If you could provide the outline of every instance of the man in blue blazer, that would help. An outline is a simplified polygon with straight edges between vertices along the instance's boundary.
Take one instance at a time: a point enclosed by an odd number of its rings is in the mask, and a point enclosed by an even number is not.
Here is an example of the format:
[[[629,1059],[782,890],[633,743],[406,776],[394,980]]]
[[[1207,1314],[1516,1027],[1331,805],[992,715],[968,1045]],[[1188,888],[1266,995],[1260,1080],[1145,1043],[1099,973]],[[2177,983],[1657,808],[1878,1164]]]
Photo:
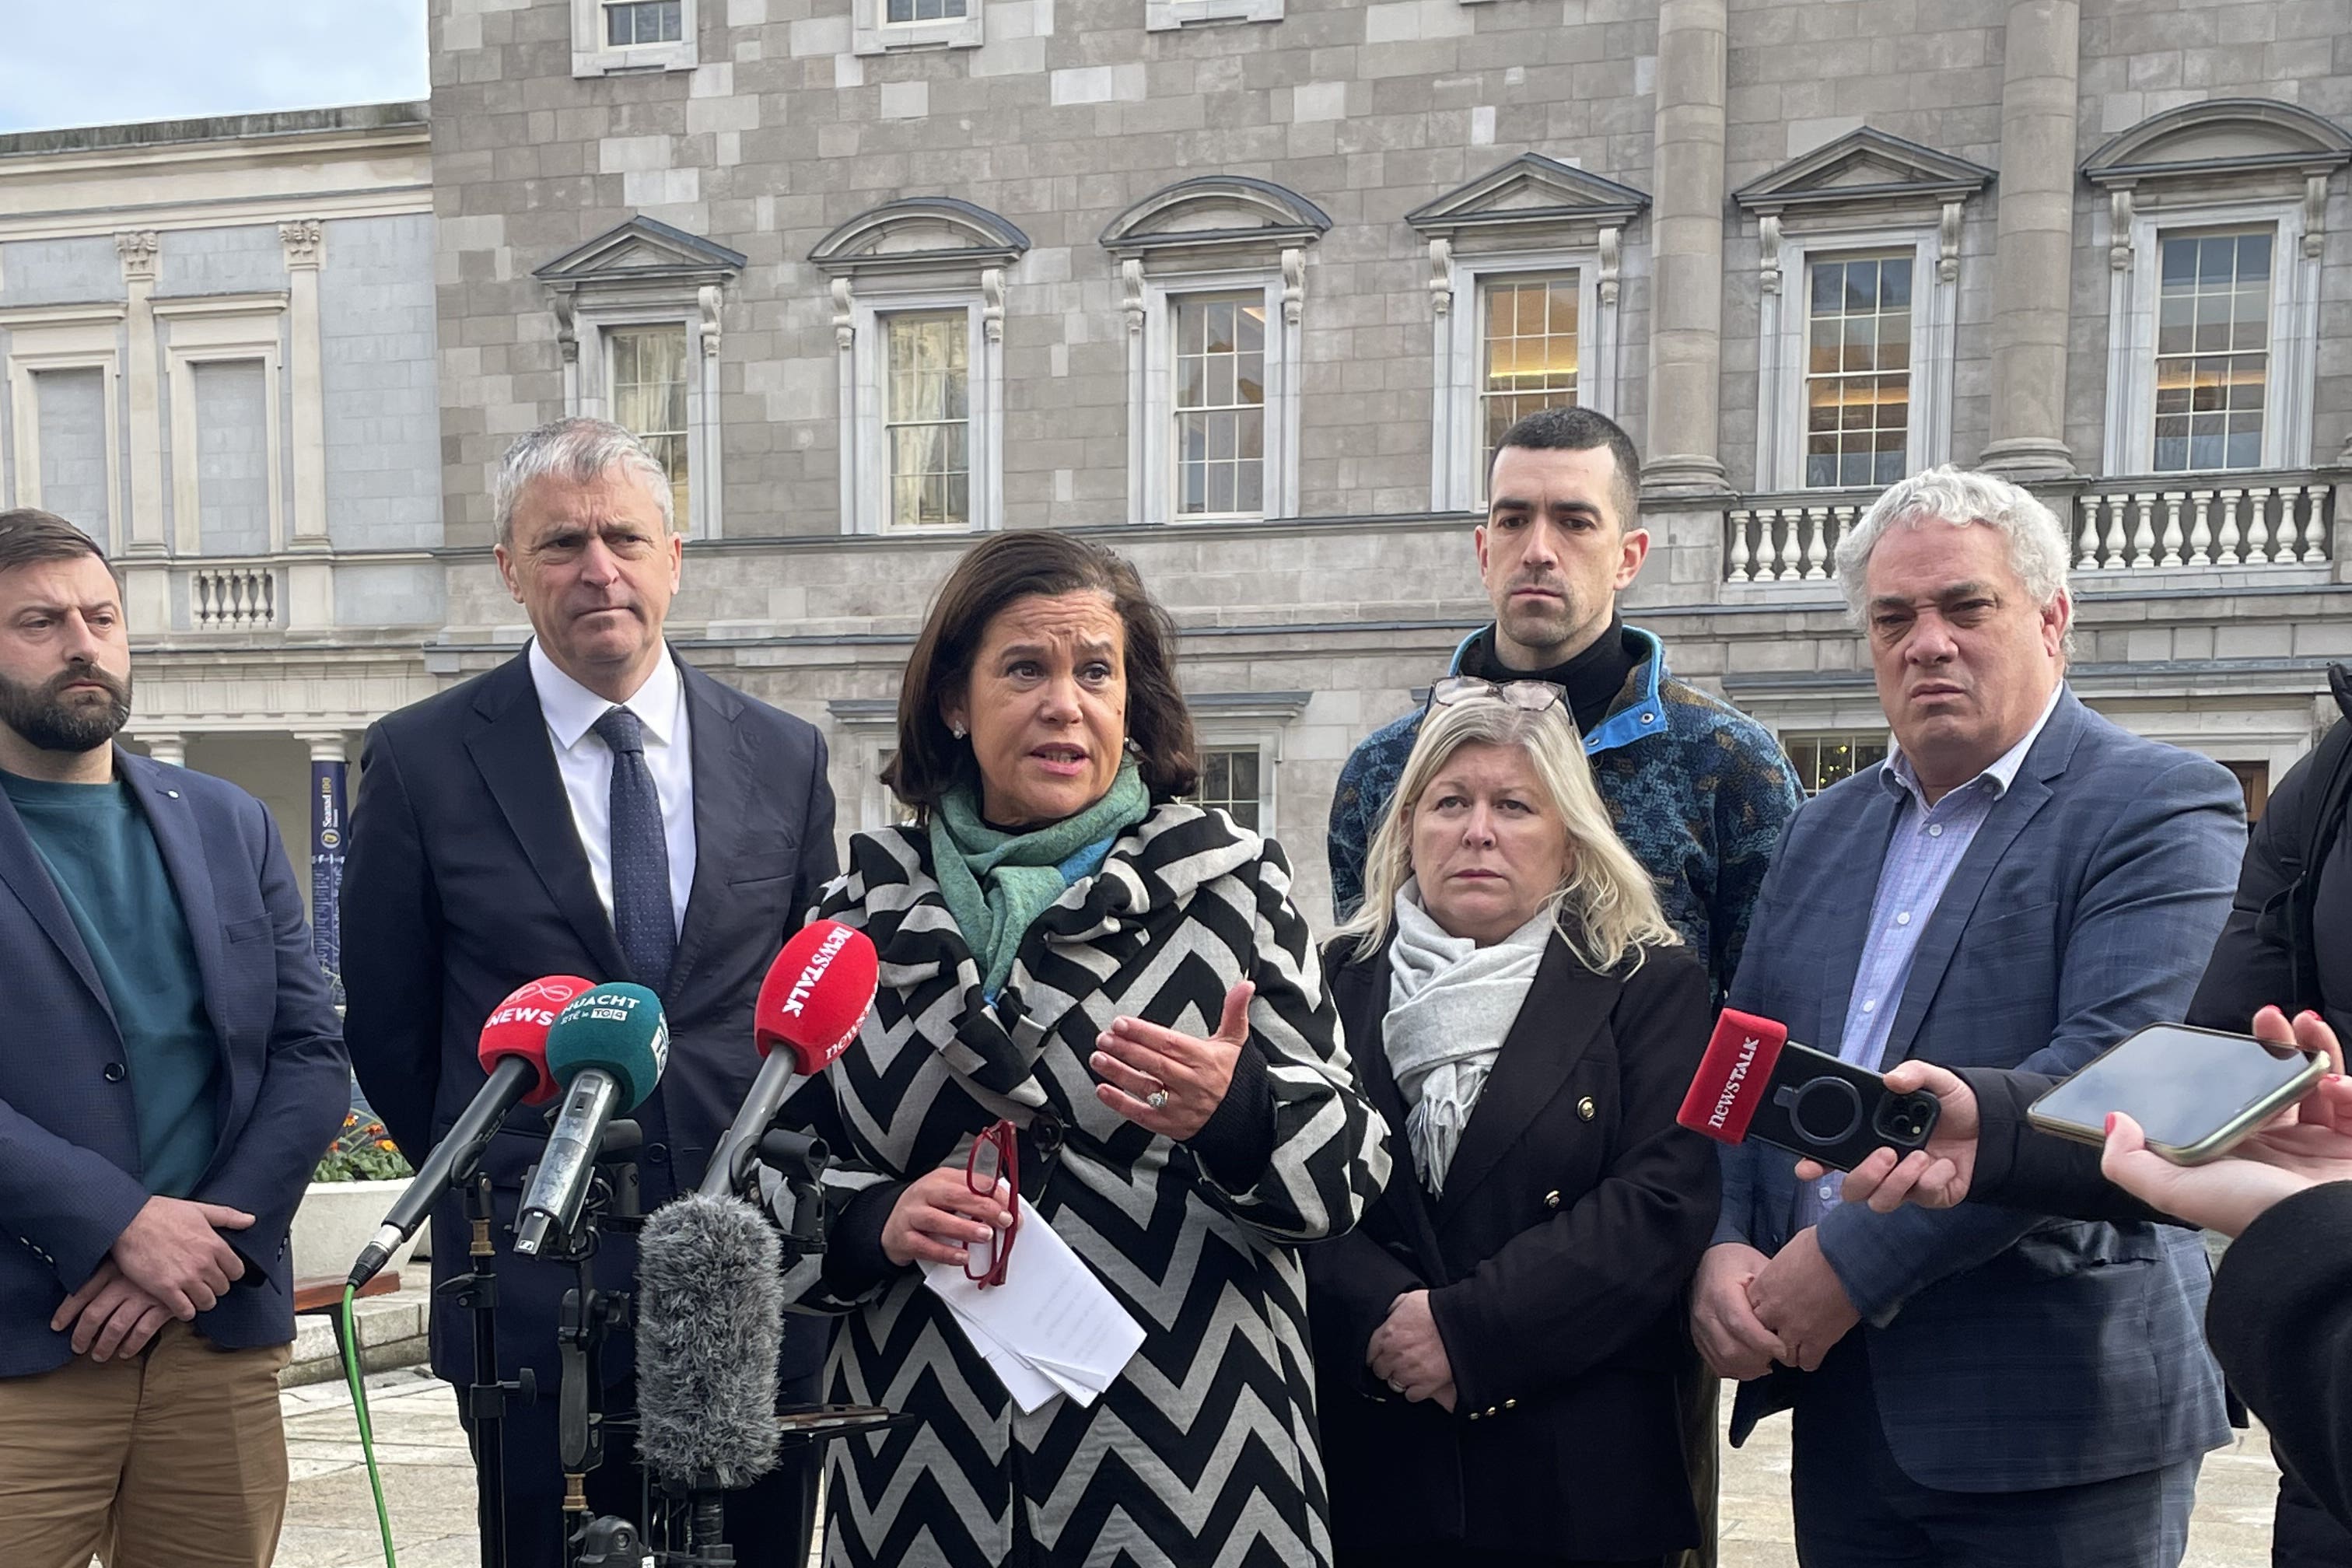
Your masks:
[[[2138,1026],[2179,1017],[2227,912],[2244,837],[2240,788],[2216,763],[2131,735],[2084,708],[2065,687],[2069,542],[2048,509],[2007,482],[1940,468],[1892,488],[1838,547],[1838,569],[1866,638],[1896,754],[1801,806],[1764,882],[1731,1005],[1785,1022],[1792,1038],[1874,1070],[1915,1055],[1944,1064],[2070,1071]],[[1838,1177],[1801,1187],[1790,1154],[1753,1143],[1725,1150],[1723,1219],[1694,1288],[1694,1336],[1717,1371],[1743,1380],[1731,1430],[1738,1443],[1764,1414],[1794,1407],[1793,1502],[1800,1558],[1810,1568],[2063,1562],[2069,1568],[2168,1568],[2181,1559],[2200,1456],[2227,1439],[2221,1388],[2198,1330],[2210,1273],[2196,1235],[2139,1224],[2075,1224],[1992,1206],[1881,1215],[1837,1201]]]
[[[228,783],[117,750],[112,740],[131,712],[130,650],[118,586],[98,546],[63,518],[23,509],[0,512],[0,949],[7,966],[0,1037],[0,1517],[13,1563],[85,1563],[104,1546],[109,1563],[268,1568],[285,1512],[289,1469],[275,1383],[295,1333],[286,1237],[290,1218],[349,1102],[349,1080],[336,1018],[287,858],[262,805]]]
[[[397,1142],[417,1156],[436,1143],[486,1081],[476,1051],[485,1018],[517,986],[549,973],[646,984],[660,994],[672,1039],[665,1075],[633,1117],[644,1131],[637,1168],[645,1213],[693,1188],[760,1068],[751,1016],[765,971],[836,869],[824,739],[809,723],[728,689],[673,656],[661,629],[683,568],[667,477],[634,436],[604,421],[568,418],[520,437],[503,459],[496,485],[497,563],[536,634],[525,651],[494,669],[381,720],[366,739],[341,909],[348,1032],[359,1080]],[[567,1522],[558,1447],[558,1313],[572,1268],[509,1250],[522,1177],[546,1144],[541,1113],[520,1110],[491,1142],[484,1161],[498,1205],[498,1354],[502,1376],[532,1368],[541,1395],[506,1416],[506,1524],[515,1568],[557,1568]],[[780,1470],[728,1500],[726,1531],[739,1563],[760,1568],[804,1563],[815,1486],[808,1454],[789,1451]],[[828,1336],[809,1319],[787,1331],[781,1370],[787,1400],[814,1404]],[[471,1322],[448,1299],[436,1297],[432,1362],[444,1379],[471,1383]],[[584,1488],[594,1511],[638,1517],[637,1469],[619,1442]],[[451,1197],[436,1213],[433,1255],[436,1281],[466,1268],[467,1230]],[[608,1411],[632,1399],[629,1332],[609,1342],[601,1370]],[[600,1287],[632,1288],[634,1241],[608,1231],[594,1263]]]

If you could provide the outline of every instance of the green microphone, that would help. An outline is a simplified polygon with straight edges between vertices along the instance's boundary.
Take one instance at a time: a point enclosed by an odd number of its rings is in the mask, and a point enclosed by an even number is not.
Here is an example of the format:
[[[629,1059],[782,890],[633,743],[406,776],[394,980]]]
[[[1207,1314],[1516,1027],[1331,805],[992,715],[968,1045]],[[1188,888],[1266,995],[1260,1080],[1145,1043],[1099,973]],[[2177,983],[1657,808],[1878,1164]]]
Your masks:
[[[559,1012],[546,1037],[547,1068],[564,1093],[562,1107],[517,1219],[515,1250],[523,1257],[537,1257],[551,1235],[568,1237],[579,1220],[597,1152],[609,1121],[642,1104],[659,1082],[668,1054],[668,1031],[660,1001],[653,991],[636,984],[614,983],[597,986],[573,998]]]

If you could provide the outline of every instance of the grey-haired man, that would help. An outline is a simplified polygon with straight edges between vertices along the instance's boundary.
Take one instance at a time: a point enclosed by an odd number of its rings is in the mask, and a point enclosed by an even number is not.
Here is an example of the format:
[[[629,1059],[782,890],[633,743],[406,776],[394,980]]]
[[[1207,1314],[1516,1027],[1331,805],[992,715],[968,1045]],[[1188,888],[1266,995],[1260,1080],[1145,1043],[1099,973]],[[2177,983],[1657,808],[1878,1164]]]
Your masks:
[[[825,743],[813,726],[718,683],[676,658],[662,631],[684,564],[667,476],[634,436],[604,421],[568,418],[521,437],[507,453],[496,483],[497,565],[535,633],[525,651],[488,672],[384,718],[369,731],[353,817],[342,925],[349,1039],[356,1075],[398,1143],[418,1156],[439,1139],[485,1081],[475,1053],[483,1020],[511,990],[549,973],[639,982],[661,995],[673,1039],[663,1082],[639,1109],[641,1204],[646,1212],[695,1185],[759,1068],[750,1017],[768,964],[837,869]],[[542,1393],[535,1405],[507,1412],[505,1524],[516,1568],[557,1568],[566,1520],[557,1448],[557,1316],[571,1268],[500,1251],[500,1373],[532,1367]],[[776,1475],[728,1499],[727,1534],[741,1563],[797,1567],[805,1556],[814,1471],[789,1461]],[[544,1137],[499,1135],[485,1157],[507,1239],[520,1184]],[[790,1402],[814,1402],[826,1335],[808,1328],[786,1336],[782,1392]],[[467,1317],[436,1297],[433,1364],[450,1382],[471,1382]],[[636,1467],[618,1452],[587,1479],[592,1511],[636,1517]],[[464,1266],[466,1234],[454,1199],[436,1215],[436,1280]],[[635,1255],[628,1238],[607,1235],[595,1263],[600,1286],[628,1289]],[[625,1334],[604,1355],[608,1410],[629,1400]]]

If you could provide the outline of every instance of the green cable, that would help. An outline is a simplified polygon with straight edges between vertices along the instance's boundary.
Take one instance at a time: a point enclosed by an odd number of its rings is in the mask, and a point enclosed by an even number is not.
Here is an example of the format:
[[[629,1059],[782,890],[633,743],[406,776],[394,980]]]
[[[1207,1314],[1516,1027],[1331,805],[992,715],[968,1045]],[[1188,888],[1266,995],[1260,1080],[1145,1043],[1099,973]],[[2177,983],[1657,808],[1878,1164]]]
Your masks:
[[[387,1568],[397,1568],[393,1538],[374,1449],[372,1426],[362,1380],[354,1314],[355,1287],[347,1286],[341,1301],[342,1356],[372,1489]]]

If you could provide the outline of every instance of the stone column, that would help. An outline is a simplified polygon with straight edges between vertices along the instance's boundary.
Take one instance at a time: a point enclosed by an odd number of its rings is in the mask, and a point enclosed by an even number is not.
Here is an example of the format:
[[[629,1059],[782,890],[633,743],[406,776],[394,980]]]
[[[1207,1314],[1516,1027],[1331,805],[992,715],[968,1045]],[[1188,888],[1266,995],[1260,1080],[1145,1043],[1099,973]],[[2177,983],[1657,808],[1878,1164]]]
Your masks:
[[[126,287],[127,384],[129,426],[127,437],[131,466],[131,503],[126,555],[161,556],[168,552],[163,520],[163,477],[161,447],[163,411],[160,367],[152,296],[156,279],[158,236],[152,231],[127,231],[114,235]]]
[[[1662,0],[1655,69],[1654,148],[1651,225],[1654,279],[1650,330],[1644,495],[1701,497],[1726,493],[1725,472],[1717,456],[1725,179],[1727,32],[1727,0]]]
[[[284,543],[296,552],[329,549],[323,421],[322,354],[319,296],[322,224],[315,218],[280,224],[279,230],[289,286],[291,443],[294,482],[290,539]]]
[[[186,736],[181,732],[143,734],[137,737],[146,743],[150,758],[158,763],[177,766],[186,766]]]
[[[295,738],[306,745],[311,763],[345,763],[349,762],[348,752],[350,737],[348,732],[341,730],[322,731],[295,731]]]
[[[2021,483],[2074,474],[2074,464],[2063,437],[2077,132],[2080,9],[2076,0],[2017,0],[2007,12],[1990,363],[1990,437],[1979,466]]]

